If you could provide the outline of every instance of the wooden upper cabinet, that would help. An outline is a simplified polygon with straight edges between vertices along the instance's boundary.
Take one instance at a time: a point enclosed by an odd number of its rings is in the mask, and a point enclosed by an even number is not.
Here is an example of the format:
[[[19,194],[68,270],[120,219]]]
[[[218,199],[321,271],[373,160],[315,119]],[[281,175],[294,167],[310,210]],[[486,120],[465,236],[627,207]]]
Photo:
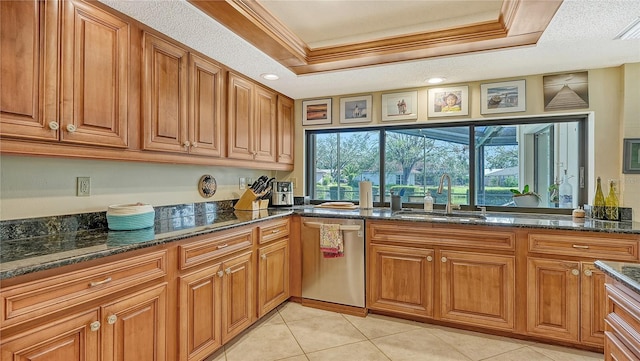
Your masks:
[[[143,38],[142,108],[144,129],[143,134],[143,148],[149,150],[180,152],[187,152],[189,147],[187,142],[188,138],[187,121],[188,117],[187,106],[187,81],[188,52],[177,44],[165,40],[145,32]]]
[[[190,88],[189,95],[189,131],[190,153],[219,157],[223,155],[224,146],[222,142],[223,122],[222,98],[223,90],[223,72],[221,67],[195,54],[190,54],[189,59]]]
[[[130,30],[130,24],[116,16],[81,1],[63,1],[62,30],[61,106],[60,137],[61,141],[93,145],[101,145],[127,148],[128,105]]]
[[[278,128],[277,132],[277,159],[278,163],[293,164],[294,162],[294,103],[292,99],[279,95],[277,101],[277,108],[278,112],[277,119]]]
[[[276,116],[277,94],[246,79],[230,72],[229,77],[228,100],[228,154],[230,158],[271,162],[276,162],[276,135],[277,129]]]
[[[19,0],[17,1],[0,1],[0,124],[0,135],[5,136],[32,139],[58,140],[58,131],[49,127],[52,122],[54,128],[59,124],[58,113],[58,90],[59,50],[58,25],[61,5],[58,1]]]

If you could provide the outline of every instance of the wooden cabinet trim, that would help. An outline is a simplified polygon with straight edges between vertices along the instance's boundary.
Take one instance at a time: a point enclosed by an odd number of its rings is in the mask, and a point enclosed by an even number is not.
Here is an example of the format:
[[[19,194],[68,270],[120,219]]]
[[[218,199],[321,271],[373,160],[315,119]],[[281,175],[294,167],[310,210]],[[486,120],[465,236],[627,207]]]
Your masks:
[[[528,251],[534,253],[573,256],[615,260],[638,261],[638,241],[637,237],[623,237],[619,235],[604,236],[596,234],[583,234],[577,235],[569,233],[540,233],[532,232],[528,234]]]
[[[634,361],[640,358],[640,350],[637,348],[635,348],[637,353],[635,353],[612,332],[607,331],[605,334],[604,352],[605,356],[604,361]]]
[[[183,270],[211,261],[231,253],[250,248],[253,244],[253,228],[245,228],[240,230],[236,230],[222,234],[205,235],[187,243],[178,246],[179,260],[179,268]]]
[[[0,291],[0,299],[2,310],[2,329],[21,322],[26,321],[78,305],[84,302],[116,292],[152,280],[164,277],[167,273],[167,251],[163,250],[90,268],[13,286]]]

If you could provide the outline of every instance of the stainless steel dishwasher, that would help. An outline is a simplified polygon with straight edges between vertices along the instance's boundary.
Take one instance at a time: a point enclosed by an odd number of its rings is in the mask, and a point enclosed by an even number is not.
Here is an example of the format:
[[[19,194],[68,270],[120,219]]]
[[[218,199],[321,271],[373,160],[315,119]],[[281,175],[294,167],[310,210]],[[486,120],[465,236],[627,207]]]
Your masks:
[[[302,248],[302,298],[329,302],[357,307],[365,307],[365,258],[364,221],[356,219],[323,218],[311,217],[302,217],[302,224],[301,240]],[[344,256],[337,258],[324,258],[320,248],[320,226],[327,223],[340,224],[344,248]]]

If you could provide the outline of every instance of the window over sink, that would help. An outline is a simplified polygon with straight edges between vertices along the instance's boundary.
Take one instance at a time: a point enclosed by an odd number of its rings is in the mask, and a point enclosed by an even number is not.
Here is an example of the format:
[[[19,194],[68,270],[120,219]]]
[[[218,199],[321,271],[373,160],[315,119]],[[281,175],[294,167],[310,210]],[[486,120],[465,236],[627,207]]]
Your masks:
[[[306,169],[307,193],[315,201],[358,201],[360,181],[372,181],[375,207],[388,205],[391,193],[402,195],[403,204],[421,204],[426,193],[430,193],[437,205],[445,206],[447,197],[446,190],[440,195],[437,191],[443,172],[449,174],[452,184],[452,203],[464,209],[475,209],[482,207],[499,210],[534,210],[538,208],[560,209],[559,188],[565,177],[572,190],[572,204],[562,204],[567,210],[587,203],[586,148],[587,115],[488,120],[482,121],[358,128],[307,130],[307,164],[313,165]],[[522,190],[526,186],[538,195],[538,206],[524,208],[514,205],[511,189]]]

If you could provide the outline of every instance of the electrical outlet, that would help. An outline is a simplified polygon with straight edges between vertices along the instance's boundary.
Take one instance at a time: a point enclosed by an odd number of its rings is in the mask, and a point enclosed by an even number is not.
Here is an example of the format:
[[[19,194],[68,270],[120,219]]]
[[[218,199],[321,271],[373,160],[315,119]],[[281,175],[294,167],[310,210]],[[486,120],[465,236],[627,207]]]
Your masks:
[[[246,178],[244,177],[240,177],[239,180],[239,189],[242,190],[246,189]]]
[[[90,177],[77,177],[77,196],[90,196],[91,185],[90,181]]]
[[[296,189],[297,187],[297,178],[294,177],[292,178],[291,179],[293,189]]]

